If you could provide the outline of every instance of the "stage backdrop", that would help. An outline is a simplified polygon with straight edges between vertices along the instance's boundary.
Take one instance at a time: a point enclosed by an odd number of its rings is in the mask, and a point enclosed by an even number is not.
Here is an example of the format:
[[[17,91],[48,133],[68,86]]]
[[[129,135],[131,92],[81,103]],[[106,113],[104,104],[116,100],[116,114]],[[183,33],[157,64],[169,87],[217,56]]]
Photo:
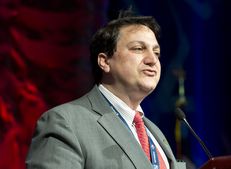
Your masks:
[[[0,143],[0,169],[25,169],[24,162],[37,119],[43,112],[52,107],[79,97],[92,87],[92,78],[89,63],[89,56],[88,45],[92,34],[109,19],[116,18],[120,9],[126,9],[131,6],[138,13],[144,15],[151,15],[155,17],[162,28],[162,33],[160,42],[161,50],[162,76],[156,91],[147,98],[142,105],[146,115],[159,126],[167,137],[177,157],[186,160],[188,169],[199,168],[207,159],[201,147],[185,126],[176,120],[174,110],[177,105],[185,110],[188,120],[214,156],[231,154],[231,135],[230,130],[231,118],[229,107],[230,85],[229,81],[231,76],[229,75],[230,59],[230,11],[228,3],[222,0],[174,0],[116,0],[90,0],[86,1],[80,0],[0,0],[0,7]]]

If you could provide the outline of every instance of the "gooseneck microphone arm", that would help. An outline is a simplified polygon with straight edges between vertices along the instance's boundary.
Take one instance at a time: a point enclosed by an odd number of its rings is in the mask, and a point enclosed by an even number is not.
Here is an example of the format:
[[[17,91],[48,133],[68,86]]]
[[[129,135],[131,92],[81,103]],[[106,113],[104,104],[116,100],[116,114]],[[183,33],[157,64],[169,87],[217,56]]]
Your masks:
[[[185,123],[195,137],[199,142],[205,152],[209,159],[212,159],[213,157],[208,149],[205,145],[204,143],[200,138],[195,132],[186,119],[185,113],[179,108],[176,108],[176,114],[177,118]]]

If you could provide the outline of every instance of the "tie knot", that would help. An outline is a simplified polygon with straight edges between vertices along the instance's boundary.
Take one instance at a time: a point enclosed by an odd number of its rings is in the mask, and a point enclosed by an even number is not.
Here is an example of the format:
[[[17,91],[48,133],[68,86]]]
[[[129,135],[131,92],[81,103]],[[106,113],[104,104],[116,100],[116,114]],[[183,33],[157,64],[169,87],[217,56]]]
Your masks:
[[[139,123],[143,123],[143,120],[141,115],[140,112],[136,112],[133,122],[136,124]]]

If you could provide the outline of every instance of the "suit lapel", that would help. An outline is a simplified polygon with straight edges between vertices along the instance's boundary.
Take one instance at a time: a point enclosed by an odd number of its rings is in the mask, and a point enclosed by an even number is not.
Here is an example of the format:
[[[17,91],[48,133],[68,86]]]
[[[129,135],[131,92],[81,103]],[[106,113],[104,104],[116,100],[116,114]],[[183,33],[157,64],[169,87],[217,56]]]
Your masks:
[[[150,169],[152,168],[151,164],[142,150],[140,146],[129,129],[126,126],[119,118],[116,114],[110,107],[106,100],[103,97],[99,91],[97,87],[96,87],[89,93],[88,97],[92,105],[92,109],[99,114],[101,114],[101,116],[98,120],[98,122],[115,141],[121,148],[124,152],[130,159],[134,165],[137,169]]]

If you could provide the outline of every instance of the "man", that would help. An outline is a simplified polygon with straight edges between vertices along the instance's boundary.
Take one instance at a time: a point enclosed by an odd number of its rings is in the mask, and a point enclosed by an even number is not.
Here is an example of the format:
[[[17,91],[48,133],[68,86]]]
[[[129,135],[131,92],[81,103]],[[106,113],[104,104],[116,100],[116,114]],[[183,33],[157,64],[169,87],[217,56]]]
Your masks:
[[[156,38],[159,33],[159,26],[152,17],[134,16],[128,10],[120,13],[119,18],[110,22],[103,28],[98,31],[93,37],[90,48],[93,67],[96,79],[96,84],[92,90],[81,98],[54,108],[45,113],[38,122],[35,134],[33,138],[26,162],[28,169],[134,169],[150,169],[154,168],[169,169],[184,169],[186,164],[177,162],[166,139],[162,133],[152,122],[145,118],[140,104],[142,100],[154,90],[160,78],[161,67],[159,59],[160,53],[160,47]],[[141,123],[136,122],[136,117],[141,118]],[[140,134],[139,129],[142,128],[145,134]],[[142,116],[146,127],[141,125],[142,121]],[[144,139],[139,136],[144,135]]]

